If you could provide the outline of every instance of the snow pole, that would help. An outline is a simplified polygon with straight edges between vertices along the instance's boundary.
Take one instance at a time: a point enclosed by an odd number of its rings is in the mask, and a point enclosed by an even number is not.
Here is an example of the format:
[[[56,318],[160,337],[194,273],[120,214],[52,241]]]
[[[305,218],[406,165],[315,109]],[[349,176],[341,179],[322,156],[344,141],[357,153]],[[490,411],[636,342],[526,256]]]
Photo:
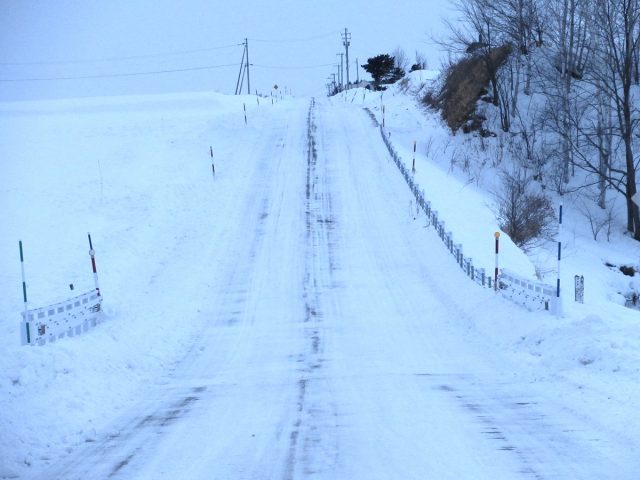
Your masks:
[[[556,314],[560,317],[562,313],[561,302],[561,281],[560,277],[561,269],[561,259],[562,237],[561,238],[562,230],[563,204],[561,199],[559,207],[558,239],[557,262],[557,273],[556,296]]]
[[[30,325],[28,321],[28,305],[27,296],[25,275],[23,249],[22,242],[20,239],[19,246],[21,267],[22,285],[23,294],[24,310],[24,320],[23,322],[25,330],[23,338],[23,345],[26,339],[26,344],[31,344]]]
[[[500,232],[495,232],[494,237],[495,235],[495,260],[494,283],[494,287],[495,291],[498,291],[498,287],[499,265],[499,244]]]
[[[412,168],[412,172],[415,173],[415,164],[416,146],[416,140],[414,140],[413,143],[413,157]]]
[[[385,106],[383,103],[382,108],[382,126],[384,129],[385,125]]]
[[[90,247],[90,251],[89,252],[91,259],[93,273],[95,285],[96,293],[97,291],[98,296],[100,296],[100,290],[99,286],[96,266],[95,257],[95,251],[93,248],[92,242],[91,235],[92,234],[88,233],[88,239]]]
[[[246,124],[247,126],[247,119],[246,108],[246,104],[243,103],[244,115],[245,126]]]
[[[215,179],[215,167],[214,163],[213,154],[212,146],[210,146],[210,154],[211,160],[212,174]]]
[[[25,275],[24,264],[23,247],[22,242],[20,239],[19,244],[20,257],[21,267],[22,285],[23,297],[25,316],[25,320],[27,319],[26,315],[28,310],[28,306],[27,295]]]

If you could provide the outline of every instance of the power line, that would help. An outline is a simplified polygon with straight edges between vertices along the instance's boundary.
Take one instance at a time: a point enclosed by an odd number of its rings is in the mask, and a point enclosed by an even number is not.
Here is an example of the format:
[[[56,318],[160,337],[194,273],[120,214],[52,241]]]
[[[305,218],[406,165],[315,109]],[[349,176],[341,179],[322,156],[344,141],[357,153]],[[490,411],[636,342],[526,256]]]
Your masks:
[[[321,64],[317,65],[297,66],[273,66],[256,64],[252,63],[251,66],[260,68],[271,69],[294,70],[300,70],[309,69],[322,68],[335,65],[333,64]]]
[[[88,75],[78,76],[52,77],[39,77],[10,79],[0,79],[0,82],[29,82],[48,81],[71,80],[94,79],[108,78],[127,77],[174,73],[206,70],[229,67],[237,67],[238,63],[231,63],[233,64],[214,65],[177,69],[172,69],[153,71],[125,73]]]
[[[331,36],[335,36],[337,32],[332,32],[309,37],[289,39],[274,40],[249,38],[252,42],[269,43],[288,43],[305,42],[310,41],[327,38]]]
[[[170,56],[177,56],[195,53],[200,53],[232,48],[244,45],[242,44],[233,44],[231,45],[221,46],[199,49],[170,52],[152,54],[117,57],[107,57],[100,59],[65,60],[57,61],[44,61],[22,62],[0,62],[0,66],[23,66],[46,65],[84,64],[89,63],[111,62],[161,57]]]

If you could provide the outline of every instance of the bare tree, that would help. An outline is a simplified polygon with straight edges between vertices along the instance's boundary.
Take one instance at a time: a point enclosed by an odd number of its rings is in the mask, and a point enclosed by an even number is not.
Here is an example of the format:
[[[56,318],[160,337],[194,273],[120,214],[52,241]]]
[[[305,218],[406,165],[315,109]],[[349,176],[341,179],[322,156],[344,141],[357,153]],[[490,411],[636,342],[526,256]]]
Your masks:
[[[398,46],[391,54],[394,59],[396,67],[402,70],[403,73],[409,72],[410,62],[409,58],[406,53],[402,48]]]
[[[562,163],[561,172],[565,183],[569,183],[570,173],[570,166],[573,161],[571,145],[574,131],[571,127],[576,124],[576,120],[572,116],[574,92],[572,90],[574,81],[583,78],[590,45],[588,0],[548,0],[546,12],[556,22],[549,22],[550,26],[549,30],[555,50],[554,54],[550,58],[552,70],[558,73],[547,78],[550,93],[553,98],[551,108],[557,115],[555,125],[561,141],[560,155]]]
[[[455,48],[484,61],[490,77],[493,104],[498,107],[503,130],[520,127],[516,139],[525,143],[523,151],[527,152],[527,164],[535,166],[535,177],[561,194],[582,189],[593,193],[595,203],[604,211],[611,202],[607,197],[608,190],[617,191],[626,198],[627,228],[640,241],[640,212],[631,198],[637,193],[636,170],[639,164],[635,151],[640,135],[638,128],[640,116],[633,99],[633,86],[640,83],[640,0],[457,0],[456,6],[465,24],[452,30]],[[529,136],[519,109],[520,93],[531,94],[533,89],[546,97],[545,107],[540,112],[540,122],[532,121],[550,133],[537,142]],[[510,54],[508,63],[497,63],[494,52],[506,46]],[[576,167],[587,173],[576,178]],[[531,54],[540,50],[544,55]]]
[[[468,54],[478,55],[483,61],[489,76],[492,92],[492,101],[495,106],[499,106],[498,75],[499,63],[494,52],[503,45],[500,40],[500,35],[496,18],[492,14],[490,0],[459,0],[455,3],[455,7],[463,17],[464,21],[463,27],[448,25],[452,33],[450,43]]]
[[[466,23],[467,30],[455,30],[454,38],[459,43],[466,45],[466,52],[482,57],[490,77],[493,104],[500,109],[501,128],[508,132],[513,117],[517,114],[518,96],[521,92],[522,68],[525,68],[524,94],[531,94],[531,79],[533,72],[532,51],[542,44],[544,22],[540,16],[540,0],[459,0],[456,6]],[[495,52],[508,46],[510,53],[506,62],[502,59],[498,60]]]
[[[497,210],[496,215],[500,226],[511,238],[517,245],[525,249],[531,247],[537,239],[550,239],[555,232],[554,225],[555,213],[550,201],[543,193],[533,189],[533,184],[524,169],[518,168],[512,171],[505,170],[501,173],[502,189],[494,194]]]
[[[615,128],[622,141],[624,148],[624,167],[622,172],[624,177],[624,191],[627,209],[627,230],[633,232],[635,240],[640,240],[640,216],[637,207],[631,199],[637,193],[636,172],[637,165],[634,157],[633,140],[637,127],[637,114],[634,110],[631,88],[633,83],[636,64],[635,56],[638,49],[640,38],[640,0],[597,0],[595,7],[595,15],[599,33],[597,45],[595,50],[597,66],[595,70],[596,80],[604,95],[612,99],[614,110]]]
[[[594,200],[590,195],[582,195],[576,202],[578,210],[587,221],[589,224],[594,241],[598,241],[598,236],[604,229],[608,242],[610,240],[614,218],[615,201],[611,202],[609,206],[605,205],[605,208],[596,208]],[[599,202],[599,199],[594,199],[598,202]]]
[[[501,127],[504,132],[509,132],[511,127],[511,118],[515,113],[517,109],[517,86],[519,74],[518,64],[519,64],[517,53],[512,53],[506,64],[502,67],[498,73],[498,90],[500,101],[498,106],[499,110]]]
[[[518,157],[521,165],[525,168],[530,168],[534,171],[533,179],[542,183],[544,162],[544,156],[540,154],[540,149],[538,143],[538,138],[540,126],[538,120],[537,107],[533,106],[530,104],[523,109],[518,109],[514,118],[516,126],[513,132],[521,145],[521,153]]]
[[[585,83],[577,88],[585,114],[574,125],[577,131],[577,139],[582,142],[572,144],[574,164],[597,178],[598,199],[597,204],[602,209],[606,209],[606,193],[609,188],[614,188],[624,195],[625,191],[621,187],[624,183],[625,171],[618,168],[612,163],[614,154],[612,116],[613,112],[610,98],[605,92],[602,80],[598,75],[593,75],[593,69]],[[589,183],[588,176],[585,183]],[[592,66],[597,69],[597,64]]]
[[[425,54],[416,50],[415,53],[415,63],[412,65],[411,70],[426,70],[428,67],[428,63]]]
[[[540,0],[494,0],[488,4],[491,16],[495,19],[497,28],[505,41],[513,45],[518,63],[514,62],[515,70],[513,98],[518,95],[520,87],[520,74],[521,60],[524,60],[525,70],[525,82],[524,93],[528,95],[531,93],[531,79],[533,71],[532,53],[535,48],[541,46],[544,29],[544,23],[540,15]],[[514,109],[512,113],[514,116],[517,103],[513,102]]]

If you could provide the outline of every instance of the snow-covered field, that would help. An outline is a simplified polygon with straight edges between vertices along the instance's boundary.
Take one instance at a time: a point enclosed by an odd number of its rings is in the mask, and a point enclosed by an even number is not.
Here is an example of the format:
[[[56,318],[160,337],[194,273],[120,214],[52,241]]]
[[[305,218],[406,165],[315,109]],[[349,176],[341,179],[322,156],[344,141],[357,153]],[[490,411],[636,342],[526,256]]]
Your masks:
[[[252,97],[190,94],[0,104],[0,218],[4,219],[0,247],[0,346],[0,478],[442,478],[637,478],[640,454],[638,313],[612,302],[616,287],[598,266],[602,257],[621,262],[638,257],[638,246],[617,235],[611,244],[592,244],[579,225],[567,221],[566,285],[576,272],[590,280],[584,306],[565,300],[564,317],[527,311],[466,279],[422,217],[414,218],[410,192],[390,158],[377,130],[363,106],[380,115],[381,97],[354,91],[331,100],[287,99],[275,104]],[[397,148],[410,162],[413,139],[419,140],[416,178],[472,257],[489,268],[493,259],[493,233],[497,228],[490,209],[491,197],[447,168],[446,145],[464,148],[464,139],[449,136],[436,118],[419,110],[413,99],[397,91],[385,93],[386,125]],[[23,240],[30,307],[45,306],[75,294],[94,288],[86,232],[92,233],[104,304],[103,322],[87,334],[39,347],[19,347],[19,320],[23,308],[18,241]],[[504,238],[503,264],[532,277],[535,265]],[[214,150],[215,179],[211,169],[210,146]]]

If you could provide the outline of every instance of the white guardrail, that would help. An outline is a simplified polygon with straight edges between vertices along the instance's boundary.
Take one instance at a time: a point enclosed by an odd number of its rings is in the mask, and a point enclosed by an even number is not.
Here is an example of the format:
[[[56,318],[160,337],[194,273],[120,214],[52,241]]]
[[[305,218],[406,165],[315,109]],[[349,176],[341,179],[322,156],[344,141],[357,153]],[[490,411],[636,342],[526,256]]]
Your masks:
[[[424,211],[430,224],[433,225],[437,234],[453,257],[458,265],[472,281],[483,287],[497,290],[505,297],[531,310],[548,310],[555,311],[556,291],[554,287],[550,285],[533,281],[505,269],[500,270],[497,288],[490,270],[476,267],[471,257],[465,257],[463,253],[463,245],[455,242],[452,233],[445,228],[445,222],[439,216],[437,211],[432,207],[431,202],[426,200],[425,193],[414,180],[413,175],[396,151],[384,129],[369,109],[365,109],[379,128],[383,140],[390,154],[411,190],[419,207]]]
[[[48,342],[54,342],[60,338],[76,336],[86,332],[99,323],[102,301],[102,297],[96,289],[59,303],[22,312],[21,331],[21,345],[43,345]]]

